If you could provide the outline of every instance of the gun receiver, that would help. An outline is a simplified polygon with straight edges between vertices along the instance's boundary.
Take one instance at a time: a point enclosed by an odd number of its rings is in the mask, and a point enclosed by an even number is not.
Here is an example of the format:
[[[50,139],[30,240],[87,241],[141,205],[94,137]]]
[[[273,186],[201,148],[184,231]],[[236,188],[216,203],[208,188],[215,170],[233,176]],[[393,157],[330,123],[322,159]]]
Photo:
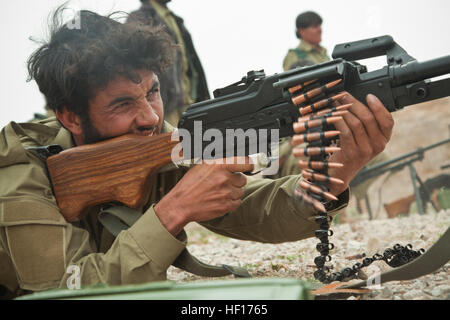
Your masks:
[[[184,129],[195,135],[195,122],[200,121],[202,128],[200,134],[209,129],[217,129],[226,136],[228,129],[266,129],[268,133],[273,129],[278,130],[279,135],[266,137],[267,144],[278,143],[278,138],[294,135],[293,124],[298,121],[300,114],[292,96],[311,90],[323,88],[323,92],[310,100],[314,102],[326,97],[327,90],[341,91],[346,90],[363,102],[368,93],[376,94],[391,113],[406,106],[448,96],[450,92],[450,78],[432,82],[430,78],[450,73],[450,55],[440,58],[420,63],[411,57],[388,36],[375,38],[336,46],[333,55],[335,60],[318,65],[295,69],[266,77],[263,70],[250,72],[242,80],[224,88],[214,91],[214,99],[193,104],[183,114],[178,125],[179,130]],[[61,211],[68,221],[73,221],[80,213],[88,207],[110,201],[119,201],[136,209],[144,204],[150,187],[146,181],[163,165],[171,162],[171,149],[177,142],[171,141],[170,136],[140,138],[139,143],[134,142],[137,137],[128,136],[122,140],[118,138],[92,145],[73,148],[48,158],[47,163],[55,195]],[[388,65],[379,70],[368,72],[366,67],[351,60],[353,60],[386,54]],[[245,147],[246,155],[251,150],[261,152],[261,141],[246,142]],[[189,146],[182,140],[184,149]],[[223,149],[228,147],[224,140]],[[292,92],[294,86],[300,89]],[[208,144],[203,141],[203,149]],[[332,83],[333,88],[328,87]]]

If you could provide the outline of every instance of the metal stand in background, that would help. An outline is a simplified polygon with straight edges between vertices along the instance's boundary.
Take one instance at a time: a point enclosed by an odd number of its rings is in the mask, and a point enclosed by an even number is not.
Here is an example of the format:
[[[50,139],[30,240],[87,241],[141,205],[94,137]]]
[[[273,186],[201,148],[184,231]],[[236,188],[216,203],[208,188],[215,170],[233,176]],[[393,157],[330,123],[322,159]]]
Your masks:
[[[367,194],[365,196],[365,204],[368,211],[369,216],[369,220],[372,220],[373,218],[373,216],[370,204],[369,198]]]
[[[422,198],[421,198],[419,190],[416,184],[416,179],[423,191],[426,195],[426,199],[432,199],[432,195],[430,190],[428,188],[422,181],[418,175],[412,163],[411,162],[408,166],[410,171],[411,178],[413,186],[414,192],[419,214],[422,215],[424,214],[424,210],[426,203],[422,205]],[[430,202],[434,209],[435,209],[437,213],[439,210],[436,206],[434,202],[430,200],[429,202]]]
[[[418,188],[416,184],[416,177],[418,178],[417,172],[416,171],[414,167],[410,162],[408,165],[408,166],[410,173],[411,180],[413,187],[414,193],[416,200],[418,211],[420,215],[423,215],[424,214],[422,204],[422,200],[420,196]]]
[[[368,180],[376,177],[388,172],[392,173],[397,172],[407,167],[409,168],[411,180],[413,185],[414,193],[418,209],[420,215],[424,215],[424,205],[419,191],[419,187],[421,188],[429,200],[435,210],[440,211],[431,200],[431,192],[422,181],[418,175],[413,165],[414,162],[421,161],[424,159],[424,152],[450,142],[450,139],[446,139],[436,143],[425,147],[419,148],[415,151],[408,153],[396,158],[368,167],[363,168],[358,174],[350,183],[350,187],[354,187]],[[365,199],[365,203],[369,213],[369,217],[371,220],[373,216],[368,196],[366,194]],[[416,180],[419,185],[417,188]]]

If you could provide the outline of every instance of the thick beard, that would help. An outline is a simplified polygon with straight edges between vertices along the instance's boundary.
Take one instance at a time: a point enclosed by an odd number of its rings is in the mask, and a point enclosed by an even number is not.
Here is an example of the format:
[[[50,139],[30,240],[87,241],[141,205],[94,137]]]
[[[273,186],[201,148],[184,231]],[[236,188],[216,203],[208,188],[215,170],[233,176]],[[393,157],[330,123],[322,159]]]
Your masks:
[[[98,131],[92,124],[88,116],[87,119],[84,119],[80,122],[82,122],[83,137],[83,143],[86,144],[90,144],[98,142],[105,140]]]

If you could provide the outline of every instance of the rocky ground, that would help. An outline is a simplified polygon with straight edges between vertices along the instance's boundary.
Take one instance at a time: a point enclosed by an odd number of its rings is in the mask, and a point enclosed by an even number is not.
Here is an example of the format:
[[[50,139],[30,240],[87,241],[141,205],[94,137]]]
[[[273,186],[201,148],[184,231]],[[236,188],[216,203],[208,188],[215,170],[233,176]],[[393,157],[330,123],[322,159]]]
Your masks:
[[[188,248],[191,253],[206,263],[238,265],[245,267],[253,277],[284,277],[308,280],[314,284],[320,285],[313,277],[314,268],[313,261],[318,252],[314,249],[318,239],[312,238],[300,241],[281,244],[263,244],[254,242],[231,239],[217,235],[195,224],[190,224],[187,229],[189,240]],[[404,245],[411,243],[414,249],[427,249],[437,241],[450,225],[450,210],[421,216],[415,213],[409,216],[371,221],[363,220],[332,226],[334,234],[329,240],[337,246],[332,252],[333,259],[329,264],[333,266],[333,270],[339,270],[346,266],[351,266],[362,259],[355,260],[352,256],[364,253],[371,256],[377,252],[382,253],[387,247],[391,247],[397,243]],[[450,262],[434,273],[411,281],[397,281],[384,284],[380,288],[362,296],[349,297],[353,299],[377,300],[382,299],[404,300],[419,299],[450,299]],[[205,281],[209,280],[171,267],[168,273],[168,279],[178,282]],[[380,270],[385,272],[391,268],[383,262],[376,262],[364,270],[368,276]]]

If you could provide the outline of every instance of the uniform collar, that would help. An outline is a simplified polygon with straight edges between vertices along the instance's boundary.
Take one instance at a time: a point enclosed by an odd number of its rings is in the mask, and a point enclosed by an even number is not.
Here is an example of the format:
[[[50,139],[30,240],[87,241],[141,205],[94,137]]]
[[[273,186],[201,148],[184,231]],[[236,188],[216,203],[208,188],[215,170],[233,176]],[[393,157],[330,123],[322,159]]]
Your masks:
[[[172,132],[176,130],[176,128],[166,121],[163,121],[162,130],[161,128],[161,133],[165,133]]]
[[[73,138],[70,131],[61,126],[61,128],[55,138],[53,142],[53,143],[58,145],[62,147],[63,150],[75,147],[75,143],[73,142]]]
[[[309,52],[318,51],[319,53],[323,53],[327,50],[325,48],[319,45],[318,46],[317,48],[313,46],[305,41],[301,41],[298,47],[301,50],[305,52]]]
[[[166,7],[158,3],[157,1],[153,0],[149,0],[149,2],[153,7],[158,14],[163,17],[165,16],[169,16],[171,15],[171,11]]]

